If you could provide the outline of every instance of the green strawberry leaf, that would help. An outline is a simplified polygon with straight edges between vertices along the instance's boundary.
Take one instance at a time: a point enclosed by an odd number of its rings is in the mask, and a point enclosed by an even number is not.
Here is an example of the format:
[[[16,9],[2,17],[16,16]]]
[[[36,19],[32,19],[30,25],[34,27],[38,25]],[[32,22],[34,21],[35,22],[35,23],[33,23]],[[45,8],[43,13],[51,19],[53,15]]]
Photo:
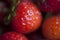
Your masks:
[[[12,0],[12,4],[16,5],[14,4],[16,4],[16,0]]]
[[[12,4],[10,10],[10,14],[4,18],[4,24],[7,25],[11,22],[12,18],[12,17],[16,15],[15,10],[16,6],[20,3],[20,0],[18,0],[18,2],[15,1],[17,0],[12,0]]]
[[[9,16],[6,16],[4,19],[4,24],[7,25],[9,24],[11,19],[12,15],[9,14]]]

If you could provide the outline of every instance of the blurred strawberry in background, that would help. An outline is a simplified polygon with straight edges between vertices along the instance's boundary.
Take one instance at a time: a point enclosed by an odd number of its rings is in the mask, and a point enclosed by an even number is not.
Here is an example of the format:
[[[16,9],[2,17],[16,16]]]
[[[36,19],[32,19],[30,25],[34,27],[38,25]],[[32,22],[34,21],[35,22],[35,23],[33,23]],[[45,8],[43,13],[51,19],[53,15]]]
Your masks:
[[[14,32],[6,32],[8,33],[4,33],[1,37],[1,40],[28,40],[28,38],[27,38],[22,34]]]
[[[46,19],[45,20],[43,24],[42,30],[42,34],[43,34],[45,38],[52,39],[56,40],[55,39],[57,40],[60,39],[60,16],[52,16]]]
[[[54,12],[60,9],[60,0],[38,0],[38,4],[41,11],[46,12]]]
[[[0,39],[1,37],[2,36],[2,39],[5,40],[17,40],[15,39],[20,40],[20,39],[22,40],[26,40],[24,37],[23,39],[24,34],[23,36],[19,35],[20,33],[25,34],[27,35],[24,35],[28,37],[28,40],[56,40],[60,39],[60,0],[0,0],[0,36],[1,34]],[[15,32],[11,32],[11,31],[15,31]],[[15,33],[16,31],[18,33]],[[17,6],[16,4],[17,2]],[[1,35],[2,33],[3,35]],[[21,36],[22,38],[20,38]],[[47,14],[49,15],[46,15]],[[57,15],[59,16],[56,16]],[[44,26],[41,26],[42,25]]]

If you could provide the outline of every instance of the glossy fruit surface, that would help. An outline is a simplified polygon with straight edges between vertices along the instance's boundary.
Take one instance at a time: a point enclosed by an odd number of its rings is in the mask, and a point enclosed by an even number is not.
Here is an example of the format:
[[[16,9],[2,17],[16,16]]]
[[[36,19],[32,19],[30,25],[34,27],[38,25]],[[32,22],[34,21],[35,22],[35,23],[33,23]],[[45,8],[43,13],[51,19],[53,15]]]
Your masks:
[[[44,37],[51,39],[60,39],[60,17],[58,16],[53,16],[49,18],[44,21],[43,25],[42,30]]]
[[[16,9],[16,15],[12,18],[12,22],[11,23],[14,30],[18,32],[25,33],[29,33],[34,31],[38,29],[40,25],[42,20],[42,16],[41,13],[35,5],[31,2],[27,1],[28,2],[25,1],[20,3],[19,3]]]
[[[1,36],[1,40],[27,40],[27,39],[24,35],[16,33],[17,32],[9,32],[7,33],[6,33]]]

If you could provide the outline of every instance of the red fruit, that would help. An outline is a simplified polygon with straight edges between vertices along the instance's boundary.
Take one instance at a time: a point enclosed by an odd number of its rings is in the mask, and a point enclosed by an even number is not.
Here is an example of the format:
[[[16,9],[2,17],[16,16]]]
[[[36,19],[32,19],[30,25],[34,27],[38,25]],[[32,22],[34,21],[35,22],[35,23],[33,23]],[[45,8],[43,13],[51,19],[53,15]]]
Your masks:
[[[52,16],[54,17],[51,17],[47,19],[44,21],[42,29],[44,37],[48,38],[49,39],[60,39],[60,17],[56,16]]]
[[[11,23],[14,30],[18,32],[25,33],[29,33],[34,31],[38,29],[41,24],[42,18],[42,17],[41,13],[38,9],[33,3],[28,1],[23,1],[25,2],[21,1],[23,2],[19,3],[17,7],[15,13],[16,11],[16,15],[12,18],[12,22]]]
[[[60,14],[60,9],[54,12],[53,11],[53,15],[57,15]]]
[[[60,9],[60,0],[38,0],[40,1],[40,5],[39,3],[40,7],[40,9],[45,12],[54,12]]]
[[[27,39],[24,35],[16,33],[17,32],[9,32],[7,33],[6,33],[1,36],[1,40],[27,40]]]

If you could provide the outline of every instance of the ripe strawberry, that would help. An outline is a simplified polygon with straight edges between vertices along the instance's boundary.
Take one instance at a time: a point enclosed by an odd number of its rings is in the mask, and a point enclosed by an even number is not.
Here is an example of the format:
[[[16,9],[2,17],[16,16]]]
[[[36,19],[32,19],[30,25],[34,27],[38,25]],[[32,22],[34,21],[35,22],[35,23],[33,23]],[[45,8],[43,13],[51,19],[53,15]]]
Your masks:
[[[24,35],[16,33],[17,32],[9,32],[7,33],[6,33],[1,36],[1,40],[27,40],[27,39]]]
[[[45,12],[54,12],[60,9],[60,0],[39,0],[39,5],[41,10]]]
[[[38,29],[41,24],[42,18],[42,17],[41,13],[38,9],[32,2],[25,0],[24,0],[20,2],[17,6],[15,10],[15,15],[12,19],[11,24],[13,29],[18,32],[25,33],[29,33],[34,31]]]
[[[44,21],[43,25],[42,30],[44,37],[48,38],[49,39],[60,39],[60,17],[58,16],[53,16],[49,18]]]

